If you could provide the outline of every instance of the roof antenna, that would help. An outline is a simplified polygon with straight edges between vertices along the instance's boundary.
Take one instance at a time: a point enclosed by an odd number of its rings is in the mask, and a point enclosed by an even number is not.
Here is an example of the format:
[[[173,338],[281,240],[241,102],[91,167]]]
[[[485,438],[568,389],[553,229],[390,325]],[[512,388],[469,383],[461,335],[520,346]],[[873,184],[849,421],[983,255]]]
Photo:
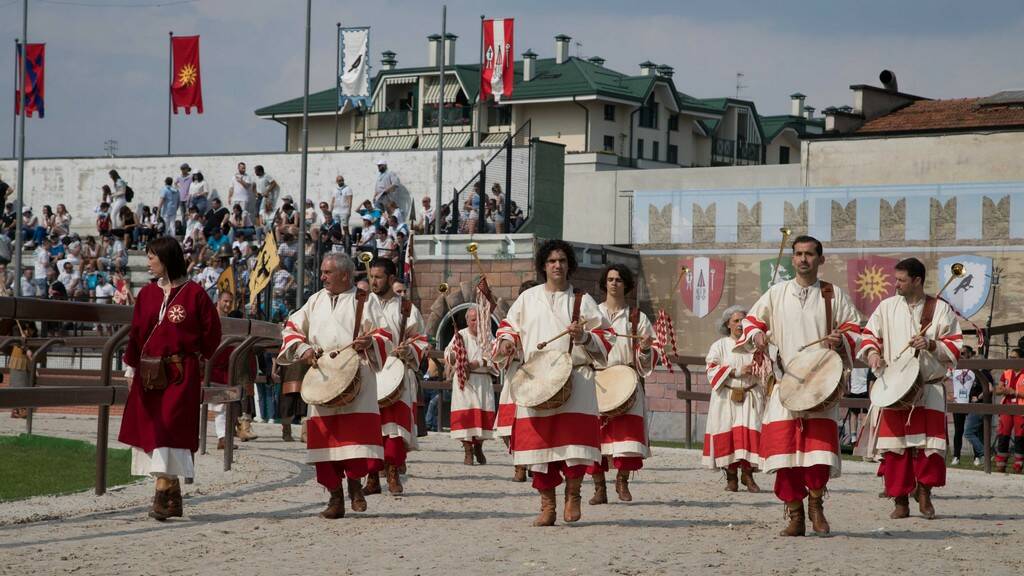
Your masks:
[[[742,83],[742,78],[744,77],[744,73],[740,72],[736,72],[736,85],[735,90],[736,98],[738,99],[740,95],[740,91],[748,86]]]
[[[577,40],[574,43],[577,52],[576,57],[582,59],[583,57],[583,52],[582,54],[583,47],[583,43]]]

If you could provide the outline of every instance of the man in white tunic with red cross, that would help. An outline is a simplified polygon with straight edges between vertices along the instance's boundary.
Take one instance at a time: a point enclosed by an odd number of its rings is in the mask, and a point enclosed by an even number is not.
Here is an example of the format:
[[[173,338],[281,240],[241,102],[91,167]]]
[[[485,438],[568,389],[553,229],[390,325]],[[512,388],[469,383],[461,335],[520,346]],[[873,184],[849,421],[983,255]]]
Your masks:
[[[824,263],[823,248],[818,240],[809,236],[799,236],[793,242],[791,259],[797,278],[772,286],[751,308],[743,323],[743,333],[736,346],[737,350],[753,350],[767,357],[769,341],[778,347],[783,370],[797,357],[802,346],[820,339],[825,339],[814,347],[832,347],[844,357],[844,363],[849,364],[856,351],[860,316],[848,296],[836,286],[818,279],[818,268]],[[817,534],[829,534],[830,528],[823,511],[823,498],[828,479],[840,476],[841,464],[838,431],[838,405],[823,411],[800,413],[789,411],[781,403],[779,386],[775,386],[768,399],[762,425],[760,450],[761,470],[775,474],[774,492],[786,505],[789,523],[781,536],[801,536],[805,535],[804,498],[808,498],[808,515]]]
[[[962,348],[962,334],[955,312],[945,301],[928,296],[924,293],[925,265],[916,258],[908,258],[895,265],[895,284],[897,294],[880,302],[863,330],[859,354],[869,365],[874,373],[884,377],[885,366],[896,364],[899,358],[917,357],[919,364],[920,397],[913,399],[913,406],[904,408],[879,407],[877,422],[871,422],[875,433],[868,436],[872,441],[869,454],[875,457],[882,456],[881,472],[884,478],[886,494],[894,500],[893,520],[910,516],[909,495],[914,494],[923,517],[930,519],[936,515],[931,500],[931,488],[944,486],[946,475],[945,456],[947,441],[944,382],[948,369],[955,368]]]

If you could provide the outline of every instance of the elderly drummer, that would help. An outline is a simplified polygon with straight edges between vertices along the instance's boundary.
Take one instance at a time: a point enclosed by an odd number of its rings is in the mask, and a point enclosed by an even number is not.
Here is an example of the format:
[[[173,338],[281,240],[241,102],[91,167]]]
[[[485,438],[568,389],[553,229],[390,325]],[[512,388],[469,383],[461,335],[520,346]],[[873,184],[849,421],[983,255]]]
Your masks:
[[[634,277],[630,269],[622,264],[616,263],[605,267],[598,285],[606,300],[599,305],[600,310],[608,319],[617,336],[606,361],[599,367],[606,369],[617,366],[629,367],[636,382],[652,373],[658,361],[657,352],[653,346],[654,334],[651,322],[639,308],[629,306],[625,296],[635,288]],[[588,501],[592,505],[608,503],[605,474],[609,469],[609,462],[617,470],[615,488],[619,500],[626,502],[633,501],[628,482],[630,474],[642,468],[644,459],[650,456],[647,428],[647,417],[644,389],[631,379],[627,382],[614,382],[616,386],[625,384],[634,387],[631,398],[626,404],[629,408],[622,413],[601,417],[601,443],[602,461],[587,468],[595,483],[595,495]]]
[[[783,370],[797,359],[803,347],[816,341],[821,342],[807,346],[807,350],[835,349],[850,362],[856,350],[860,316],[847,294],[837,287],[818,278],[819,267],[824,263],[823,248],[818,240],[810,236],[799,236],[793,241],[791,259],[796,275],[794,279],[776,284],[760,297],[743,320],[743,334],[737,342],[737,349],[746,352],[754,351],[760,373],[766,373],[765,365],[771,361],[768,351],[769,343],[776,344]],[[829,477],[839,477],[841,470],[837,407],[808,412],[794,412],[782,405],[779,386],[775,386],[769,396],[763,419],[760,455],[762,470],[776,474],[774,492],[786,505],[789,523],[780,536],[801,536],[805,534],[804,498],[808,498],[808,516],[816,533],[827,534],[830,528],[823,510],[824,494]]]
[[[742,306],[734,305],[723,311],[719,330],[724,336],[710,346],[706,359],[706,372],[711,390],[704,441],[702,464],[711,470],[724,469],[726,474],[726,491],[737,492],[741,475],[743,485],[752,493],[761,492],[751,473],[759,466],[762,419],[764,408],[764,388],[761,377],[754,375],[753,354],[735,350],[737,341],[742,337],[742,322],[748,311]]]
[[[386,258],[374,258],[369,264],[368,278],[373,299],[379,305],[385,327],[390,334],[395,356],[406,363],[401,392],[397,400],[380,408],[386,477],[389,493],[398,494],[404,491],[398,471],[405,466],[408,451],[417,449],[415,407],[418,390],[417,373],[429,346],[424,331],[424,320],[418,308],[409,300],[397,295],[393,288],[397,277],[395,263]],[[364,490],[365,494],[379,494],[381,490],[378,470],[371,470]],[[379,379],[378,387],[389,384]]]
[[[893,520],[910,516],[909,497],[913,492],[923,517],[930,519],[936,514],[931,499],[932,488],[944,486],[946,477],[945,455],[947,444],[947,426],[944,382],[948,369],[955,368],[962,348],[962,336],[955,312],[945,301],[928,296],[924,293],[925,265],[917,258],[907,258],[896,264],[894,276],[897,294],[880,302],[863,330],[859,354],[879,377],[873,385],[872,404],[880,409],[873,425],[873,445],[868,447],[873,457],[882,456],[881,470],[887,496],[894,499]],[[903,368],[905,363],[912,364],[910,371]]]
[[[451,438],[461,441],[464,452],[464,465],[473,465],[475,459],[478,464],[487,464],[483,449],[483,441],[492,439],[494,434],[495,407],[494,388],[492,377],[496,371],[495,365],[485,356],[478,324],[479,308],[475,305],[467,309],[465,317],[467,326],[459,330],[445,350],[445,360],[453,376],[451,410]]]
[[[567,335],[546,343],[544,350],[555,350],[569,354],[571,395],[562,405],[551,409],[535,409],[519,404],[513,426],[511,445],[515,465],[526,465],[533,473],[533,486],[541,494],[541,511],[534,523],[535,527],[555,524],[555,488],[566,480],[564,521],[575,522],[581,517],[581,484],[588,465],[601,460],[601,440],[593,365],[606,360],[614,338],[606,319],[592,298],[575,290],[569,280],[577,265],[572,246],[563,240],[550,240],[539,246],[534,266],[544,284],[526,290],[515,301],[498,329],[493,358],[503,365],[514,357],[529,365],[531,357],[539,353],[538,344],[547,342],[565,331]],[[540,378],[533,378],[525,384],[539,383]],[[578,302],[578,315],[573,314]]]
[[[309,298],[303,306],[289,317],[282,332],[283,344],[276,362],[285,366],[298,363],[316,366],[318,358],[326,351],[334,351],[350,345],[373,370],[381,367],[391,348],[391,334],[383,327],[384,321],[379,308],[365,292],[357,291],[353,285],[354,262],[343,253],[329,253],[323,258],[320,277],[324,288]],[[307,432],[307,461],[316,465],[317,481],[330,491],[330,501],[321,516],[331,519],[344,517],[343,478],[347,481],[353,511],[366,511],[366,503],[359,480],[373,468],[380,468],[384,455],[380,432],[380,422],[375,381],[364,377],[358,393],[352,401],[340,407],[310,405],[308,409]],[[361,312],[362,317],[357,328],[357,316]]]

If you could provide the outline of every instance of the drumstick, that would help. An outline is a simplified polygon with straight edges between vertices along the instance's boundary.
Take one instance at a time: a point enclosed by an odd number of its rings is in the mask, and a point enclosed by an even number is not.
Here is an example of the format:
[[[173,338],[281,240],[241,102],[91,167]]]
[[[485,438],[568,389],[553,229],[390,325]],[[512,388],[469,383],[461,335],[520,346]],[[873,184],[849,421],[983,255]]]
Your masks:
[[[831,335],[829,335],[814,341],[808,343],[802,346],[798,350],[798,352],[801,352],[807,348],[814,345],[828,340]],[[844,333],[848,331],[853,328],[846,327],[848,328],[841,328],[839,331],[840,334]]]
[[[920,330],[915,336],[915,338],[923,335],[931,325],[931,322],[927,322]],[[903,353],[907,351],[911,346],[913,337],[900,352],[897,356],[897,358],[901,357]]]
[[[568,334],[569,334],[569,329],[566,329],[554,337],[546,341],[539,342],[537,345],[537,350],[542,350],[549,344],[555,341]]]

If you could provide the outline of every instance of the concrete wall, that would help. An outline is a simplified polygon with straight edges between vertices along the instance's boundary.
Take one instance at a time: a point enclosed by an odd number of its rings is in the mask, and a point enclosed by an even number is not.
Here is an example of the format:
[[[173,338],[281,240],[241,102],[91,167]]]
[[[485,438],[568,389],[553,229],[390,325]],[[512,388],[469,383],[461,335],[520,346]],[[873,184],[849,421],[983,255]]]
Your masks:
[[[335,133],[335,116],[314,116],[310,118],[309,129],[309,151],[316,151],[329,152],[334,151]],[[356,114],[350,112],[340,116],[338,123],[338,149],[343,150],[352,143],[353,132],[359,119]],[[288,123],[287,133],[286,150],[293,151],[301,151],[301,118],[290,118],[283,121]]]
[[[571,102],[558,102],[556,103],[530,104],[515,106],[515,121],[518,127],[530,119],[531,125],[531,136],[564,145],[568,151],[583,151],[585,146],[585,114],[583,109]],[[591,122],[594,122],[596,112],[591,109]],[[591,149],[595,145],[592,140]]]

